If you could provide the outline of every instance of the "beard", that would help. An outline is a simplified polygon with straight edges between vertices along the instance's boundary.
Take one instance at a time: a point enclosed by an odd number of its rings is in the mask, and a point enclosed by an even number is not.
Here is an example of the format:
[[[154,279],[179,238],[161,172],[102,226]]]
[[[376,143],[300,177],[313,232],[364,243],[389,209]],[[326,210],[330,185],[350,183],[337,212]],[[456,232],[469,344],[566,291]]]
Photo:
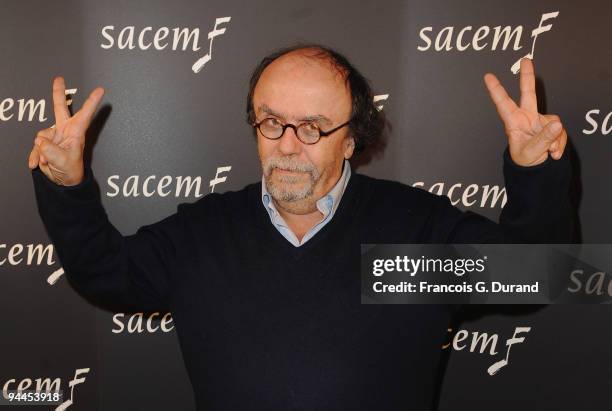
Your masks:
[[[308,162],[304,163],[299,161],[296,157],[290,156],[282,157],[269,157],[262,162],[262,167],[267,191],[277,201],[292,202],[310,198],[313,194],[316,183],[319,181],[321,175],[317,168],[313,164]],[[274,176],[272,174],[277,168],[300,173],[298,174],[286,174],[277,171]]]

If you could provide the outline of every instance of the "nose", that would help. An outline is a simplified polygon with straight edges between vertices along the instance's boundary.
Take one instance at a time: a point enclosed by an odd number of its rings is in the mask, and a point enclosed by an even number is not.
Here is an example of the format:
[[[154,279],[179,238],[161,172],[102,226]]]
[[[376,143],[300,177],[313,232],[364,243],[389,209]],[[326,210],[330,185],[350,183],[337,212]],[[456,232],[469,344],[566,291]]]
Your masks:
[[[278,148],[281,153],[285,155],[296,154],[300,152],[302,143],[298,138],[296,134],[296,130],[291,127],[287,127],[284,133],[278,140]]]

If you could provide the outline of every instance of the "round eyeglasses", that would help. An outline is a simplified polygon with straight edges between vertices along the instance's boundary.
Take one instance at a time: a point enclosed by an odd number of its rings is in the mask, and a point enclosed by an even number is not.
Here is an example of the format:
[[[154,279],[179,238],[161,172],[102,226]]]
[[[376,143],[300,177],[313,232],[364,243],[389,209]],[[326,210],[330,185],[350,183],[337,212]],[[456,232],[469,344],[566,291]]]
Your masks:
[[[308,145],[317,143],[321,137],[325,137],[345,126],[349,124],[350,120],[328,131],[322,131],[315,122],[306,122],[296,126],[292,124],[283,124],[275,118],[269,117],[257,123],[252,124],[252,126],[259,130],[263,136],[269,139],[279,139],[284,133],[287,128],[292,128],[301,142]]]

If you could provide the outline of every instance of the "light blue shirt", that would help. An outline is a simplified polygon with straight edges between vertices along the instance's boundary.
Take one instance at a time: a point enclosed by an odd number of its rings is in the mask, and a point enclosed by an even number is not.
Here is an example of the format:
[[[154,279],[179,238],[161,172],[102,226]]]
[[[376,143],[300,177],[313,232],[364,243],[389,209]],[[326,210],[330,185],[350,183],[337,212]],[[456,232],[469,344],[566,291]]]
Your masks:
[[[338,181],[330,191],[316,202],[317,209],[323,214],[322,220],[313,226],[304,236],[300,242],[288,226],[277,210],[271,197],[266,188],[263,175],[261,184],[262,190],[262,202],[270,217],[271,221],[278,231],[293,245],[297,247],[303,244],[311,238],[323,227],[331,220],[337,209],[351,175],[350,163],[345,159],[343,165],[343,171]]]

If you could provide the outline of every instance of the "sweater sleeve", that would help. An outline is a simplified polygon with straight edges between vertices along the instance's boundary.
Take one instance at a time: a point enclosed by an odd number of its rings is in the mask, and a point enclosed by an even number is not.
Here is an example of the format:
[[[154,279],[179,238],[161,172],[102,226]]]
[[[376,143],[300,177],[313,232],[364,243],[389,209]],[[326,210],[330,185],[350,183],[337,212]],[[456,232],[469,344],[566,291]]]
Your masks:
[[[82,296],[95,303],[115,310],[164,311],[169,310],[170,280],[177,263],[177,249],[185,234],[182,229],[187,204],[180,204],[176,213],[156,223],[140,227],[135,234],[124,236],[111,224],[101,202],[90,166],[86,165],[84,179],[76,186],[60,186],[49,180],[39,168],[32,170],[32,174],[38,210],[49,237],[54,247],[68,281]]]
[[[503,155],[503,169],[507,198],[507,202],[501,213],[498,224],[472,211],[463,212],[452,206],[447,197],[439,197],[432,218],[433,232],[437,238],[435,242],[446,243],[568,243],[572,242],[573,216],[570,197],[571,168],[567,149],[559,160],[555,160],[550,157],[543,163],[530,167],[518,166],[511,158],[507,147]]]

